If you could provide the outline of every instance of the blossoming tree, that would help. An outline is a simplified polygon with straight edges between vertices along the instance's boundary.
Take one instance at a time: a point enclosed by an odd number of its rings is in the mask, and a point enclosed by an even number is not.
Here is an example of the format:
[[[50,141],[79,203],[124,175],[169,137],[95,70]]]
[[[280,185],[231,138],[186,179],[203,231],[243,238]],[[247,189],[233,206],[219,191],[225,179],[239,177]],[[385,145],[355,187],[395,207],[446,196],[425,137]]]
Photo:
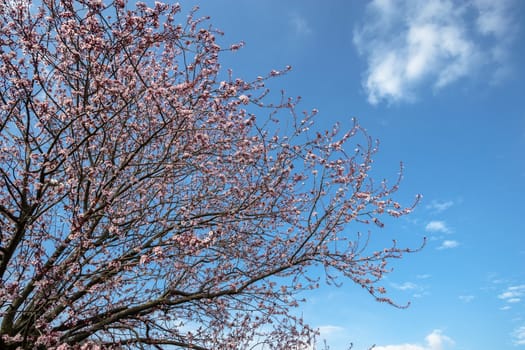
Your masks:
[[[390,197],[398,184],[374,183],[368,176],[376,146],[357,123],[348,131],[311,132],[316,112],[295,114],[297,100],[284,97],[275,104],[268,102],[265,80],[286,72],[288,68],[246,82],[219,69],[220,50],[235,50],[239,45],[221,49],[215,39],[218,34],[193,12],[179,24],[179,5],[114,2],[106,5],[98,0],[43,0],[33,3],[1,0],[0,5],[0,349],[187,348],[192,349],[303,348],[315,332],[291,311],[300,302],[298,292],[318,287],[317,271],[324,266],[326,279],[342,275],[360,285],[378,300],[392,303],[378,283],[387,270],[387,262],[411,251],[391,244],[375,253],[364,250],[368,236],[350,230],[354,222],[381,224],[379,216],[399,216],[409,213]]]

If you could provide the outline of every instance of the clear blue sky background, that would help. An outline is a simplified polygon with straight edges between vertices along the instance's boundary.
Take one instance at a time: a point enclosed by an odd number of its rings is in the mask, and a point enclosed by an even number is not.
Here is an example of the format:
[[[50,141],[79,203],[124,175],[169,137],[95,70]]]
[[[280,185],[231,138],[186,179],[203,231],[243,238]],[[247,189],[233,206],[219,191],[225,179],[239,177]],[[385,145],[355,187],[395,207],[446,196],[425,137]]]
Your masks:
[[[258,1],[222,0],[218,1],[199,1],[201,15],[210,15],[213,25],[225,31],[224,43],[246,41],[244,50],[224,56],[224,67],[234,68],[234,75],[249,79],[290,64],[294,71],[271,83],[293,95],[302,95],[304,109],[319,108],[319,128],[327,128],[337,121],[349,126],[351,117],[356,116],[369,133],[381,140],[381,149],[376,158],[374,173],[394,179],[401,159],[405,164],[405,175],[398,198],[408,204],[418,192],[425,196],[412,216],[397,220],[376,233],[375,240],[387,244],[392,237],[412,246],[419,244],[423,236],[429,236],[429,243],[422,252],[395,263],[395,270],[385,282],[393,298],[400,303],[411,301],[412,306],[404,311],[376,303],[358,286],[346,283],[340,288],[323,288],[306,296],[310,300],[299,310],[310,324],[318,328],[333,350],[344,349],[352,341],[358,350],[377,344],[376,350],[485,350],[525,349],[525,155],[525,1],[482,0],[462,1],[439,0],[357,1],[272,0]],[[182,0],[183,11],[189,10],[196,2]]]

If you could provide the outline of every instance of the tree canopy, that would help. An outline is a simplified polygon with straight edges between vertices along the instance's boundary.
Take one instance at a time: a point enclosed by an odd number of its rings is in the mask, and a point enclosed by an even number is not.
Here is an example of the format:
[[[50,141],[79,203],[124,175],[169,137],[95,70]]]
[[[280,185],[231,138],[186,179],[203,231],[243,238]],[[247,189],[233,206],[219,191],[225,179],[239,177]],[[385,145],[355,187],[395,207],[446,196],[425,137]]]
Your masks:
[[[0,1],[0,349],[186,348],[190,349],[305,348],[316,332],[292,312],[299,304],[301,291],[317,288],[319,283],[341,275],[367,290],[376,300],[393,304],[379,282],[388,269],[387,262],[412,251],[387,242],[385,250],[367,251],[368,233],[360,234],[353,223],[382,225],[380,217],[407,215],[413,206],[403,207],[391,197],[399,183],[374,182],[369,175],[376,144],[356,122],[350,130],[316,131],[316,111],[296,112],[297,100],[283,95],[279,101],[271,103],[265,81],[288,72],[289,66],[246,82],[220,68],[220,52],[239,49],[240,43],[222,49],[215,40],[220,34],[193,10],[184,18],[178,5],[110,2],[76,0]],[[327,271],[320,281],[316,267]]]

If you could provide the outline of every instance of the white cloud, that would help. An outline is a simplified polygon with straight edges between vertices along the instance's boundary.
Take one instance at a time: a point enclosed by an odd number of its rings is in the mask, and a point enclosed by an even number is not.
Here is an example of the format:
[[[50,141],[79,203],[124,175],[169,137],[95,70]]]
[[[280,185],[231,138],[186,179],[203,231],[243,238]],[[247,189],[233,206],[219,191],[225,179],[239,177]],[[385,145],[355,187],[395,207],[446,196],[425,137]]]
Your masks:
[[[434,232],[449,233],[451,232],[444,221],[440,221],[434,220],[436,221],[431,221],[425,226],[425,230],[428,232]]]
[[[427,349],[419,345],[409,344],[402,344],[400,345],[393,345],[381,346],[377,346],[372,349],[376,350],[425,350]]]
[[[498,298],[503,300],[509,303],[515,303],[520,302],[522,297],[525,296],[525,285],[518,285],[516,286],[512,286],[508,287],[505,291],[498,295]]]
[[[513,28],[511,6],[513,0],[475,0],[469,3],[453,0],[374,0],[368,6],[362,25],[354,30],[354,43],[359,53],[367,59],[368,67],[363,84],[371,104],[376,104],[384,100],[391,102],[410,101],[415,98],[415,91],[422,86],[430,85],[438,90],[466,76],[471,76],[479,67],[489,66],[494,75],[501,75],[511,46]]]
[[[451,338],[445,335],[439,330],[435,330],[425,337],[426,345],[413,344],[405,343],[407,344],[379,346],[375,347],[374,346],[374,350],[445,350],[451,348],[448,346],[453,346],[454,342]]]
[[[419,285],[415,283],[411,282],[406,282],[402,283],[391,283],[390,286],[394,289],[406,292],[410,291],[411,294],[412,292],[412,297],[415,298],[421,298],[427,295],[429,295],[429,293],[426,286]]]
[[[439,330],[434,330],[433,332],[426,337],[427,345],[428,343],[428,348],[434,350],[440,350],[444,349],[447,345],[454,345],[454,341],[450,338],[442,334],[443,333]]]
[[[321,337],[327,337],[340,332],[344,331],[344,328],[339,326],[333,325],[324,325],[319,327],[318,327]]]
[[[391,284],[393,288],[404,291],[409,290],[419,289],[418,285],[414,284],[416,283],[409,282],[405,282],[401,284],[393,283]]]
[[[515,345],[525,345],[525,326],[521,326],[521,327],[516,328],[513,333],[513,337],[514,341],[513,341]]]
[[[436,249],[438,249],[442,250],[443,249],[450,249],[455,248],[459,246],[459,242],[458,242],[454,240],[444,240],[441,245]]]
[[[471,301],[475,299],[475,296],[471,295],[462,295],[458,297],[460,300],[466,303],[470,303]]]
[[[436,212],[439,213],[444,211],[454,205],[454,202],[452,201],[437,201],[433,200],[431,203],[426,206],[426,208]]]
[[[484,35],[493,35],[500,38],[504,37],[506,33],[512,30],[508,17],[507,17],[510,5],[510,1],[500,1],[496,2],[492,0],[474,0],[473,3],[479,12],[476,21],[477,30]]]
[[[329,324],[325,325],[322,325],[317,328],[319,335],[316,342],[311,344],[311,346],[304,350],[314,350],[324,348],[321,344],[330,344],[330,347],[336,347],[338,346],[333,344],[344,344],[348,343],[349,331],[343,327],[336,325]]]
[[[290,23],[295,33],[300,35],[304,35],[311,34],[312,30],[308,22],[305,17],[296,13],[293,13],[290,17]]]

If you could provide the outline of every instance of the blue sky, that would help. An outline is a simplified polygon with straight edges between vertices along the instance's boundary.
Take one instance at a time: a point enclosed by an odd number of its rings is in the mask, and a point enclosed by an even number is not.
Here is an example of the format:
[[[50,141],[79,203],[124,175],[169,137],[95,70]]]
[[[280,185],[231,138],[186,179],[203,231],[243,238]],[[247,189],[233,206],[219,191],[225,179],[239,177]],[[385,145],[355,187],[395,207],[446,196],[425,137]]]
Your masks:
[[[377,344],[376,350],[462,350],[525,349],[525,207],[523,203],[525,192],[525,84],[525,1],[483,0],[461,1],[440,0],[356,1],[271,0],[256,1],[200,1],[200,14],[212,16],[211,23],[226,33],[223,43],[246,41],[243,50],[224,56],[224,67],[234,69],[234,75],[249,79],[289,64],[294,68],[291,73],[272,82],[272,86],[303,97],[302,108],[320,110],[318,128],[327,128],[336,122],[349,126],[353,116],[382,144],[375,163],[374,173],[392,178],[397,175],[399,160],[405,163],[404,180],[397,198],[408,204],[418,192],[424,195],[423,200],[412,215],[388,223],[384,229],[375,231],[375,242],[387,244],[392,237],[407,245],[417,246],[425,235],[430,239],[424,251],[394,263],[395,271],[384,281],[392,297],[401,304],[411,300],[411,307],[403,311],[375,302],[357,286],[347,282],[340,288],[323,288],[306,296],[309,300],[299,311],[309,323],[321,329],[321,338],[327,340],[332,350],[343,349],[352,341],[358,350]],[[182,1],[183,10],[189,10],[196,2]]]

